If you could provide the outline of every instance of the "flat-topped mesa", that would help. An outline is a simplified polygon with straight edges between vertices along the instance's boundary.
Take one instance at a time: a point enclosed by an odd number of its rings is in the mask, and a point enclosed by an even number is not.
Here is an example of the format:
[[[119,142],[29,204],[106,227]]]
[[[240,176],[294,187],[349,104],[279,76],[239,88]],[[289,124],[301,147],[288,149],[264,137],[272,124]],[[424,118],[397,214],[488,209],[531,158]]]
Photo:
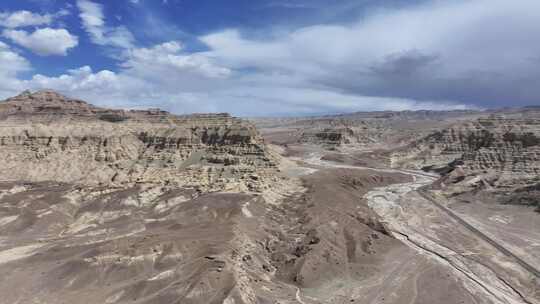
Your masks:
[[[4,160],[0,165],[0,180],[55,181],[90,185],[109,184],[152,183],[194,187],[204,190],[240,189],[258,191],[268,186],[264,179],[273,178],[277,160],[268,152],[263,140],[252,124],[224,113],[216,114],[198,114],[177,116],[158,109],[140,110],[114,110],[96,107],[83,101],[67,98],[50,90],[31,94],[27,92],[0,103],[0,157]]]

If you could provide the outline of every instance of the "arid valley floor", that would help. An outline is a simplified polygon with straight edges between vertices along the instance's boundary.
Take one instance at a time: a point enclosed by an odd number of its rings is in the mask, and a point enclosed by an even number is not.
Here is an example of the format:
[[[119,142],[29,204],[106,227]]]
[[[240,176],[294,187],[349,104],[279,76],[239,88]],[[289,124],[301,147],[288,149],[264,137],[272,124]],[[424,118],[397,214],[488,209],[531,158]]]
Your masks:
[[[50,91],[25,92],[0,104],[0,303],[108,303],[179,303],[247,304],[252,303],[380,303],[399,304],[540,303],[540,107],[482,111],[421,111],[357,113],[318,117],[237,119],[227,114],[200,114],[180,116],[157,110],[117,110],[101,108]]]

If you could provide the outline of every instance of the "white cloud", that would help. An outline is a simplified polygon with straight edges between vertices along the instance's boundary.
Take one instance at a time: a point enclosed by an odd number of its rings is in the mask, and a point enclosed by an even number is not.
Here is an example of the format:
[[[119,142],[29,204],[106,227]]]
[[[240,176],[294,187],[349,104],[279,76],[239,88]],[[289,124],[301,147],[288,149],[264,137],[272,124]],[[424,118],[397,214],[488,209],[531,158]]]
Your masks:
[[[272,32],[263,39],[255,39],[243,36],[238,30],[227,30],[200,37],[211,48],[207,55],[232,70],[247,69],[266,74],[293,75],[300,81],[297,85],[310,88],[319,88],[359,96],[374,96],[400,98],[423,101],[436,101],[453,100],[458,103],[478,103],[484,105],[494,105],[516,101],[522,103],[537,102],[540,90],[532,89],[540,86],[540,63],[533,60],[540,52],[540,41],[529,38],[539,36],[540,2],[533,0],[523,0],[518,4],[503,0],[487,0],[461,1],[435,1],[405,9],[382,10],[367,16],[354,23],[343,25],[316,25],[293,30]]]
[[[8,45],[0,41],[0,66],[2,66],[2,69],[0,69],[0,73],[4,74],[13,75],[19,72],[31,70],[31,65],[27,60],[16,53],[12,51]]]
[[[3,36],[9,38],[15,43],[29,49],[36,54],[44,56],[53,55],[67,55],[68,50],[78,45],[78,37],[71,34],[65,29],[42,28],[36,30],[32,33],[22,30],[3,30]]]
[[[176,41],[171,41],[148,48],[136,48],[124,51],[122,55],[123,60],[120,71],[114,72],[107,70],[95,72],[88,66],[72,70],[60,76],[35,75],[31,80],[24,82],[25,86],[35,89],[51,88],[70,95],[85,98],[102,106],[104,101],[110,105],[136,107],[142,103],[158,101],[162,106],[166,105],[170,109],[185,111],[185,107],[178,107],[173,103],[180,99],[191,102],[205,95],[207,90],[215,90],[219,83],[227,80],[231,73],[229,69],[214,64],[211,59],[199,54],[189,54],[183,53],[182,44]],[[199,103],[194,103],[191,108],[194,112],[204,107]],[[214,109],[214,105],[210,104],[207,110]]]
[[[85,29],[95,43],[121,48],[119,71],[93,71],[89,66],[69,71],[59,76],[37,75],[23,85],[32,88],[53,88],[101,105],[162,107],[177,112],[227,111],[239,115],[268,114],[299,114],[369,110],[440,109],[463,108],[477,100],[507,100],[507,104],[517,99],[537,101],[540,96],[540,41],[529,38],[539,36],[540,1],[522,0],[518,6],[505,0],[482,0],[434,1],[405,9],[381,10],[352,23],[317,25],[290,30],[268,30],[265,37],[253,38],[234,28],[199,37],[208,47],[207,51],[188,53],[179,42],[173,41],[149,47],[135,47],[132,38],[120,43],[110,40],[117,29],[106,26],[102,6],[87,0],[78,0],[78,4]]]
[[[0,26],[11,28],[30,26],[43,25],[50,24],[53,20],[53,16],[49,14],[42,15],[30,12],[31,11],[22,10],[21,11],[11,12],[6,12],[0,13]]]
[[[181,42],[171,41],[148,48],[135,48],[124,52],[120,71],[114,72],[106,70],[94,72],[88,65],[56,77],[37,75],[24,83],[26,87],[37,89],[50,88],[85,99],[102,106],[143,107],[159,106],[178,113],[193,112],[233,112],[238,115],[254,115],[264,113],[287,115],[292,113],[335,112],[344,112],[356,109],[387,110],[415,109],[424,108],[438,109],[461,108],[466,106],[449,103],[420,103],[412,99],[359,96],[351,94],[335,92],[323,87],[315,87],[307,82],[302,75],[270,74],[261,73],[253,74],[235,74],[228,68],[221,66],[206,52],[192,54],[184,53]]]
[[[40,74],[34,75],[31,81],[32,86],[43,88],[54,88],[63,91],[83,91],[94,90],[98,88],[103,89],[114,87],[118,80],[118,76],[112,71],[104,70],[94,74],[92,70],[89,66],[85,66],[78,69],[69,70],[67,74],[64,74],[57,77],[47,77]]]
[[[203,54],[186,54],[182,53],[182,47],[180,43],[176,41],[172,41],[157,45],[151,48],[138,48],[130,50],[125,53],[127,60],[121,65],[131,72],[143,76],[154,76],[161,79],[165,75],[173,79],[179,76],[191,75],[194,77],[217,78],[225,78],[231,75],[230,69],[214,64],[211,59]]]
[[[0,26],[10,28],[16,28],[34,26],[46,25],[50,25],[55,19],[69,15],[70,11],[67,9],[62,9],[54,14],[40,14],[25,10],[21,10],[12,12],[0,12]]]
[[[233,112],[238,115],[254,115],[264,113],[287,115],[292,113],[335,112],[344,112],[356,109],[386,110],[391,109],[398,110],[427,108],[440,109],[465,108],[465,106],[448,103],[419,103],[411,99],[358,96],[335,92],[322,88],[301,87],[301,80],[277,75],[229,78],[212,78],[183,67],[179,69],[174,63],[158,63],[153,67],[149,66],[150,61],[144,62],[151,57],[137,56],[128,59],[131,64],[142,64],[136,68],[130,64],[117,73],[105,70],[97,72],[86,66],[56,77],[37,75],[25,83],[25,86],[36,89],[51,88],[70,95],[79,97],[102,106],[137,108],[158,106],[177,113],[202,112]],[[138,50],[143,53],[156,49],[164,52],[177,50],[179,46],[172,42],[165,45],[158,45],[151,49]]]
[[[88,33],[93,43],[100,45],[117,47],[122,48],[131,48],[134,43],[134,38],[132,33],[124,26],[114,27],[110,27],[106,25],[102,5],[88,0],[78,0],[77,5],[80,11],[79,17],[81,18],[85,31]]]
[[[31,65],[27,60],[11,50],[9,46],[2,42],[0,42],[0,66],[2,67],[0,70],[0,98],[3,98],[11,96],[21,91],[24,87],[20,85],[20,82],[17,77],[19,73],[26,72],[31,70]]]
[[[33,89],[53,89],[65,94],[85,99],[97,105],[106,106],[133,107],[137,104],[130,103],[131,101],[140,102],[144,100],[140,98],[149,92],[151,88],[147,83],[141,80],[124,74],[106,70],[95,72],[88,66],[84,66],[77,69],[68,70],[67,73],[58,76],[52,77],[39,74],[35,75],[29,80],[22,81],[22,87]]]

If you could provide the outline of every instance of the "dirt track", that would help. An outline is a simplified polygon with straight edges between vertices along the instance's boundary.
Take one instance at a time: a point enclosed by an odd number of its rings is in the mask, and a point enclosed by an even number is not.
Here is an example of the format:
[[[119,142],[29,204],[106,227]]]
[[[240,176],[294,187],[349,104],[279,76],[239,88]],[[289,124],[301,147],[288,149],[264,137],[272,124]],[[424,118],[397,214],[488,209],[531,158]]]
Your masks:
[[[515,268],[515,261],[498,252],[446,214],[421,197],[415,190],[433,179],[431,175],[405,171],[359,167],[321,161],[319,155],[309,154],[284,161],[284,174],[291,174],[283,183],[264,195],[224,193],[200,194],[187,189],[147,188],[143,186],[126,189],[81,189],[72,185],[52,184],[1,184],[0,267],[4,275],[0,282],[1,303],[60,303],[65,300],[74,303],[210,303],[271,303],[277,299],[283,303],[315,304],[330,303],[450,304],[459,303],[536,303],[535,284],[525,272]]]
[[[439,203],[431,196],[424,191],[420,190],[418,193],[424,198],[432,203],[446,213],[451,217],[473,232],[475,234],[490,244],[504,254],[514,259],[516,263],[523,267],[525,269],[538,278],[540,278],[540,271],[525,261],[520,257],[516,255],[499,243],[491,238],[481,231],[475,227],[470,224],[452,211]]]
[[[456,276],[464,281],[470,292],[482,294],[484,299],[489,299],[494,303],[538,303],[538,298],[535,274],[530,275],[528,271],[519,271],[520,266],[513,255],[508,255],[499,244],[494,247],[492,242],[485,243],[482,232],[470,229],[470,225],[464,225],[462,220],[453,218],[445,211],[440,211],[439,206],[432,208],[433,201],[424,199],[415,189],[421,188],[422,184],[418,183],[414,185],[393,185],[372,191],[367,196],[370,201],[370,205],[383,219],[389,230],[398,238],[417,250],[453,270]]]
[[[539,303],[539,296],[536,284],[538,277],[538,271],[532,266],[497,242],[490,238],[478,229],[470,225],[464,220],[428,196],[422,191],[416,191],[433,180],[433,176],[412,171],[405,171],[369,168],[379,172],[387,172],[391,171],[414,176],[414,182],[401,185],[393,185],[377,189],[365,195],[374,211],[382,216],[383,222],[395,236],[423,254],[430,256],[441,264],[453,270],[456,276],[463,280],[470,292],[474,293],[483,294],[483,298],[493,303]],[[436,229],[429,233],[424,232],[418,233],[417,229],[422,229],[419,225],[438,226],[437,222],[423,219],[418,222],[410,218],[422,216],[429,218],[430,214],[441,219],[448,215],[459,225],[463,227],[460,237],[472,244],[457,250],[448,244],[448,237],[441,237],[440,229]],[[442,210],[444,214],[434,213],[427,205],[428,211],[415,207],[415,215],[403,210],[409,205],[400,203],[404,201],[412,201],[417,203],[420,199],[433,203]],[[320,156],[313,153],[303,161],[311,165],[326,167],[358,169],[362,170],[366,168],[321,161]],[[479,242],[488,242],[492,248],[485,248],[478,253],[476,260],[471,260],[467,255],[458,252],[479,246]],[[523,267],[528,273],[516,272],[515,267]],[[493,258],[493,249],[500,253]],[[502,261],[506,257],[511,261]],[[395,191],[400,188],[407,189]]]

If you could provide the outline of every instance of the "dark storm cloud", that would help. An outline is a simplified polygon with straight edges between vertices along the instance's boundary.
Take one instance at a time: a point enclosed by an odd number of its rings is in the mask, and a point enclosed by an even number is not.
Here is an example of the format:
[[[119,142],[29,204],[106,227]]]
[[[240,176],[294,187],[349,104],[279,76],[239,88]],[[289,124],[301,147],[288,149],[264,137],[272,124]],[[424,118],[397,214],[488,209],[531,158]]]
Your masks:
[[[384,78],[387,77],[391,78],[394,77],[401,77],[416,73],[423,68],[432,64],[436,61],[438,57],[434,55],[423,54],[418,51],[409,51],[401,53],[388,55],[383,61],[382,63],[373,65],[370,69],[375,75],[379,75]]]
[[[412,99],[422,101],[448,101],[452,100],[481,107],[492,107],[519,106],[540,104],[540,60],[531,60],[526,71],[519,70],[492,71],[488,68],[480,70],[466,72],[452,77],[439,72],[445,64],[439,56],[431,54],[424,54],[417,50],[388,55],[382,62],[375,63],[365,69],[352,70],[346,74],[341,74],[337,70],[316,81],[324,85],[350,94]]]

